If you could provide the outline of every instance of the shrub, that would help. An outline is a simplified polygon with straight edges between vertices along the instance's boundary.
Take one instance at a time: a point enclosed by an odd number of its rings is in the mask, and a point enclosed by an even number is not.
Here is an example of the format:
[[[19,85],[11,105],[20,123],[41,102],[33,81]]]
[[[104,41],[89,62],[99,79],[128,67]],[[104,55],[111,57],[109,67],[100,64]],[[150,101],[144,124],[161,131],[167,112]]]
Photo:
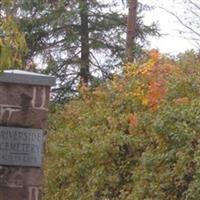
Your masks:
[[[125,66],[124,73],[122,77],[116,75],[113,80],[93,90],[84,87],[80,89],[81,98],[72,101],[54,113],[51,119],[51,132],[49,136],[46,159],[46,175],[45,198],[49,200],[134,200],[182,200],[195,200],[199,198],[200,192],[200,139],[200,101],[199,97],[200,89],[199,74],[200,70],[197,66],[192,69],[188,63],[183,66],[184,58],[182,57],[176,62],[162,56],[156,51],[151,51],[149,59],[145,63],[138,66],[130,63]]]

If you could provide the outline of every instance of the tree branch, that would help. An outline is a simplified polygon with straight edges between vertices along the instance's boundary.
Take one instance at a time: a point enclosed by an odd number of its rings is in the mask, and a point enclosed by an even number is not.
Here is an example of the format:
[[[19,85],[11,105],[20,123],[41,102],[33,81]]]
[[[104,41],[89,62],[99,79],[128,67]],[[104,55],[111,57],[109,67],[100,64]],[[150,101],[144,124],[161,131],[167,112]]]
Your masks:
[[[200,37],[200,33],[196,31],[196,30],[189,26],[185,23],[184,23],[182,19],[175,14],[174,12],[170,11],[165,8],[161,7],[158,7],[161,9],[165,11],[173,16],[177,19],[180,24],[189,30],[194,34],[198,36],[199,37]]]

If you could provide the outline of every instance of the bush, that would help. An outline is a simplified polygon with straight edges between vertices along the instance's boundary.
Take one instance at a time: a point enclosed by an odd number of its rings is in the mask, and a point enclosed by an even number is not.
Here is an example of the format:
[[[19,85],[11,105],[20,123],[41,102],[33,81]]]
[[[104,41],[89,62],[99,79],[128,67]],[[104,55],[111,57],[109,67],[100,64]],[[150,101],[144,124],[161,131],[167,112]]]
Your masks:
[[[72,101],[54,113],[51,119],[51,132],[49,136],[46,159],[46,175],[45,198],[49,200],[140,200],[194,200],[198,199],[200,194],[200,107],[199,95],[200,91],[199,68],[197,63],[193,68],[186,61],[183,55],[175,62],[155,51],[150,51],[150,57],[145,63],[138,66],[134,64],[126,64],[123,77],[116,76],[109,82],[94,90],[90,90],[84,87],[80,89],[81,98]],[[196,56],[196,62],[200,63]]]

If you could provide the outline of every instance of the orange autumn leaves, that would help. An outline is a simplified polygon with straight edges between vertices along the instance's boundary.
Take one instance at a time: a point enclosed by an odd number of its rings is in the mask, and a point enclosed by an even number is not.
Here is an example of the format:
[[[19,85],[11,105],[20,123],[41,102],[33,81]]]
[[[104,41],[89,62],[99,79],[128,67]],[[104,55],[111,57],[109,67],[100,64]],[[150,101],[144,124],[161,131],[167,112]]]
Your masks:
[[[134,113],[135,114],[131,114],[133,113],[129,114],[128,119],[128,121],[130,125],[132,128],[136,128],[138,125],[138,119],[136,114]]]
[[[139,113],[149,110],[151,112],[155,112],[162,106],[164,102],[168,101],[166,96],[170,93],[168,84],[169,82],[170,76],[181,78],[182,74],[183,73],[181,69],[168,59],[168,60],[160,55],[158,51],[152,50],[149,54],[148,60],[144,63],[139,65],[134,63],[128,63],[125,67],[124,72],[124,76],[116,75],[114,76],[112,81],[108,82],[104,85],[98,87],[93,90],[86,87],[82,87],[80,91],[85,103],[93,109],[93,105],[97,105],[101,110],[102,102],[106,104],[106,101],[110,101],[109,102],[110,109],[116,112],[117,109],[121,110],[126,107],[125,104],[131,104],[132,110],[125,110],[124,118],[123,122],[127,121],[131,128],[135,128],[138,127],[139,121],[138,119]],[[188,103],[189,99],[186,97],[178,95],[169,100],[171,104],[178,105]],[[111,119],[114,118],[113,116],[108,119],[109,124],[113,124]]]
[[[165,97],[166,93],[167,93],[166,80],[171,71],[172,67],[174,67],[169,64],[162,64],[160,60],[161,60],[159,52],[155,50],[152,50],[149,54],[149,59],[147,62],[140,66],[131,70],[129,68],[134,66],[130,64],[126,65],[127,69],[126,72],[126,76],[129,78],[135,78],[137,81],[137,87],[133,89],[133,97],[138,99],[141,103],[142,105],[152,109],[152,110],[156,110]]]
[[[136,66],[132,64],[128,64],[127,66],[126,74],[127,80],[134,79],[136,83],[132,84],[137,86],[133,88],[132,96],[140,101],[141,105],[145,107],[151,111],[157,111],[160,106],[162,106],[162,103],[165,102],[165,98],[168,93],[168,84],[170,76],[180,76],[183,72],[179,67],[174,64],[165,60],[163,61],[158,51],[154,50],[149,53],[149,60],[142,65],[136,68]],[[132,113],[128,115],[128,121],[129,125],[133,128],[137,128],[138,122],[137,113]],[[188,97],[177,97],[170,102],[175,105],[180,105],[187,104],[191,101]],[[131,71],[130,67],[134,68]]]
[[[158,109],[157,108],[159,104],[165,96],[166,92],[165,82],[162,80],[155,80],[157,81],[153,81],[149,83],[148,90],[146,98],[147,98],[148,106],[154,109]]]
[[[126,65],[127,69],[128,70],[125,70],[127,78],[133,78],[137,80],[137,87],[134,87],[133,92],[132,91],[133,98],[137,98],[141,103],[144,106],[152,110],[152,111],[156,111],[162,102],[165,97],[167,93],[166,79],[171,72],[172,66],[169,64],[162,64],[160,61],[160,55],[158,51],[154,50],[149,53],[149,60],[141,66],[140,65],[137,69],[133,64],[130,64]],[[137,113],[130,113],[128,116],[128,122],[130,127],[133,128],[137,128],[138,124],[138,120]],[[132,66],[132,70],[130,69]]]

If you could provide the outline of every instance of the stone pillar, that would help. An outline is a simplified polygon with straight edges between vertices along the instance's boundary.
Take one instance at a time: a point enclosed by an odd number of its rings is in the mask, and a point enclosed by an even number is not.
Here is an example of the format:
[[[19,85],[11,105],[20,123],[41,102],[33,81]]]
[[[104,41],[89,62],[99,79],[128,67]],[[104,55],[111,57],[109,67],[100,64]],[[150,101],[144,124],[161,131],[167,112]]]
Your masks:
[[[41,200],[42,196],[41,186],[42,188],[42,161],[44,137],[46,131],[48,108],[50,87],[55,82],[54,77],[17,70],[8,70],[1,74],[0,75],[0,200]]]

